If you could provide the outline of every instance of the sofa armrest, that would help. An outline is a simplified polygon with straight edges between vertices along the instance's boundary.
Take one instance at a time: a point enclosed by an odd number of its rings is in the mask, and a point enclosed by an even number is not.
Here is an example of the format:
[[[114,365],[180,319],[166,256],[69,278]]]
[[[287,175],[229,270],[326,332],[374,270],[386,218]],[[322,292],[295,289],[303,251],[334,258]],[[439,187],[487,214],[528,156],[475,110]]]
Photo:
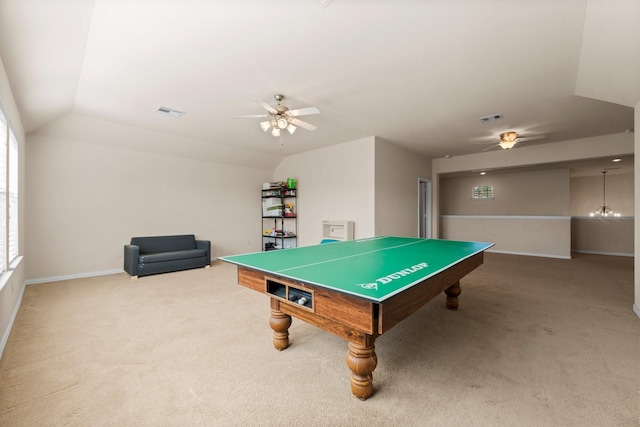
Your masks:
[[[196,240],[196,249],[204,249],[206,252],[206,259],[208,264],[212,263],[211,262],[211,242],[208,240]]]
[[[138,276],[139,272],[138,270],[139,252],[139,246],[135,245],[124,245],[124,271],[133,276]]]

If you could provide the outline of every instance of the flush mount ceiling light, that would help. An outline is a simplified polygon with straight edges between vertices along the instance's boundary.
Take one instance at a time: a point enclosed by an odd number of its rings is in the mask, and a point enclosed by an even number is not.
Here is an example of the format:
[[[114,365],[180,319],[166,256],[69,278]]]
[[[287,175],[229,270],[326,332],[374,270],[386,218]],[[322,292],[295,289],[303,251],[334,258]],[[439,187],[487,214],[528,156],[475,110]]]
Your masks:
[[[611,216],[616,217],[620,217],[620,213],[614,212],[612,208],[606,205],[605,194],[606,196],[606,175],[607,171],[602,171],[603,177],[603,202],[601,206],[594,212],[590,213],[590,216],[595,217],[593,216],[607,217]]]

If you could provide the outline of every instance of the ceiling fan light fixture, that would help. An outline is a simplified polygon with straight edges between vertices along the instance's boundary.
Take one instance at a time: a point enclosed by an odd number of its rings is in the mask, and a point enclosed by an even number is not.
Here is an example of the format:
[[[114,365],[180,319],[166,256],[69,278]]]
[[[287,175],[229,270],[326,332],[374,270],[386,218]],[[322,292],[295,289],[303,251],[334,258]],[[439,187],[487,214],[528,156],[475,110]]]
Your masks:
[[[510,149],[514,147],[516,143],[516,141],[501,141],[499,144],[502,149]]]
[[[283,117],[281,117],[277,119],[277,127],[281,129],[285,129],[289,125],[288,121]]]
[[[281,105],[281,101],[285,98],[283,94],[275,94],[274,97],[277,102],[275,106],[270,105],[258,99],[254,99],[262,108],[266,110],[266,114],[259,114],[232,116],[230,118],[263,118],[259,123],[261,129],[265,132],[269,131],[272,136],[280,139],[280,147],[282,150],[283,144],[284,131],[285,129],[292,135],[300,127],[306,130],[313,131],[317,129],[317,127],[297,118],[299,116],[311,115],[320,113],[319,109],[315,107],[307,107],[290,110],[286,105]]]
[[[508,131],[510,132],[505,132],[500,134],[500,140],[505,143],[510,142],[514,142],[514,144],[517,137],[517,133],[512,131]]]
[[[264,122],[260,122],[260,126],[262,129],[262,130],[266,132],[271,126],[271,122],[267,121],[262,121]]]

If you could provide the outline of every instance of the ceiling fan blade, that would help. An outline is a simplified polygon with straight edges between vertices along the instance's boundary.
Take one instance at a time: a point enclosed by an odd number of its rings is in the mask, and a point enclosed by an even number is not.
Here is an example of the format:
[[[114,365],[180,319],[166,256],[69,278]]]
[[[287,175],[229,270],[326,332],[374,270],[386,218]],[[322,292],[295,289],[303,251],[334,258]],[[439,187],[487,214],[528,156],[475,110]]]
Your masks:
[[[259,115],[241,115],[231,116],[230,118],[234,119],[237,118],[265,118],[270,117],[270,116],[266,114],[263,114]]]
[[[307,108],[303,108],[292,110],[287,111],[287,115],[294,117],[306,115],[320,114],[320,110],[318,108],[314,107],[305,107]]]
[[[295,118],[290,118],[289,121],[292,124],[296,126],[301,127],[307,130],[312,131],[314,131],[318,128],[315,126]]]
[[[516,138],[516,142],[520,142],[536,140],[545,138],[545,136],[543,135],[539,135],[539,136],[521,137]]]
[[[253,99],[253,101],[258,103],[259,104],[266,110],[270,113],[273,114],[278,114],[278,111],[274,108],[265,102],[259,99]]]
[[[493,145],[482,150],[483,151],[487,151],[495,147],[501,146],[499,145],[501,144],[496,144],[494,145]]]

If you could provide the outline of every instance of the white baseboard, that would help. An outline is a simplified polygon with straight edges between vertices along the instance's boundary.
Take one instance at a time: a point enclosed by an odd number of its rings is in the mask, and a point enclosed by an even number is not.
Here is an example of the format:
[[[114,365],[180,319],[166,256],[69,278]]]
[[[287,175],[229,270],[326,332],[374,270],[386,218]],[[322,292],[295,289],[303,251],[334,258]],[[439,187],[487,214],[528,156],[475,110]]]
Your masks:
[[[552,254],[534,253],[517,252],[511,251],[506,251],[489,249],[486,252],[515,255],[528,256],[544,257],[548,258],[567,259],[571,259],[571,257],[569,256],[564,256]]]
[[[586,254],[587,254],[614,256],[634,257],[634,253],[614,253],[610,252],[590,251],[578,250],[574,250],[571,252]]]
[[[18,297],[5,331],[0,342],[0,359],[3,353],[11,331],[16,317],[19,310],[24,293],[25,289],[25,283],[21,287],[19,297]]]
[[[69,275],[48,277],[44,278],[34,279],[29,279],[25,281],[25,284],[28,285],[66,280],[76,279],[116,274],[125,272],[123,269],[117,269],[115,270],[111,270],[96,272],[82,273]]]
[[[638,316],[639,318],[640,316],[640,307],[639,307],[635,304],[633,304],[633,310]]]

